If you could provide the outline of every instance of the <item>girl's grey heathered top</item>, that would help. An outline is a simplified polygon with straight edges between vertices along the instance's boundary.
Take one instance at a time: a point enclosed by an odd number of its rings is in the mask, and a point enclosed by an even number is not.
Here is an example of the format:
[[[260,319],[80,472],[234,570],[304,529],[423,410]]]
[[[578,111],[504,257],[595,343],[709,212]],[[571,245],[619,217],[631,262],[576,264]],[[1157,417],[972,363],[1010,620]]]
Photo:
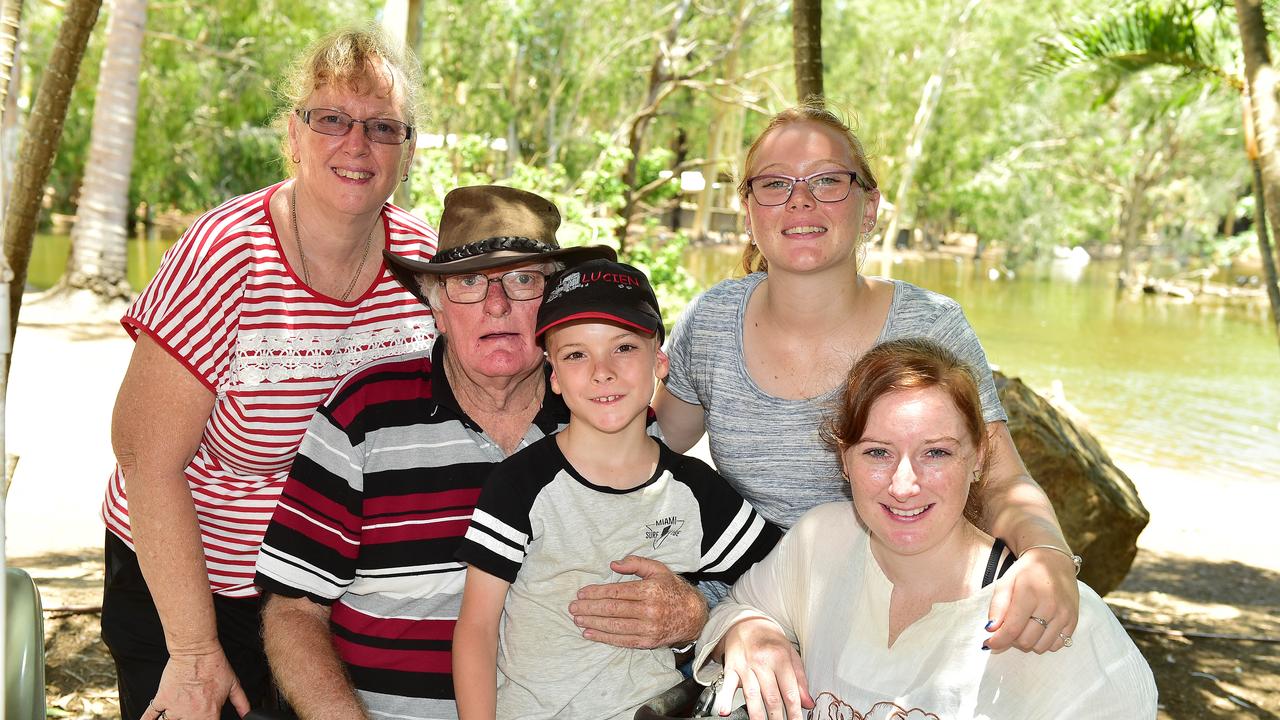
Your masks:
[[[744,360],[743,331],[747,301],[766,275],[758,272],[743,278],[723,281],[693,301],[676,323],[665,348],[670,358],[670,373],[665,386],[677,398],[703,407],[711,454],[717,469],[765,518],[787,529],[806,511],[822,503],[850,498],[848,485],[840,473],[835,453],[824,444],[818,433],[841,389],[837,387],[821,397],[798,400],[777,398],[762,391],[750,377]],[[947,297],[904,282],[894,281],[894,292],[888,316],[876,343],[915,337],[929,338],[950,349],[976,370],[985,418],[988,422],[1008,419],[997,395],[985,353],[958,303]]]

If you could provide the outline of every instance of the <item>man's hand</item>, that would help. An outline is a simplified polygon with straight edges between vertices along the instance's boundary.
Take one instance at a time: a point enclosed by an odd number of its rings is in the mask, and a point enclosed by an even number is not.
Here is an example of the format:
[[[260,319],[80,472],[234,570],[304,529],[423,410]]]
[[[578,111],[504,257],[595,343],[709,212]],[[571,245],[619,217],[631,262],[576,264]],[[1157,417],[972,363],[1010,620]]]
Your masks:
[[[587,639],[619,647],[636,648],[654,648],[687,644],[697,638],[707,620],[706,601],[700,593],[661,562],[629,554],[622,560],[609,563],[612,570],[624,575],[636,575],[639,580],[585,586],[579,590],[576,600],[570,603],[569,611]]]
[[[264,596],[263,617],[264,649],[278,687],[296,715],[303,720],[367,720],[368,716],[338,656],[330,629],[331,606],[318,604],[307,597],[294,598],[266,592]],[[173,720],[186,720],[176,716]]]

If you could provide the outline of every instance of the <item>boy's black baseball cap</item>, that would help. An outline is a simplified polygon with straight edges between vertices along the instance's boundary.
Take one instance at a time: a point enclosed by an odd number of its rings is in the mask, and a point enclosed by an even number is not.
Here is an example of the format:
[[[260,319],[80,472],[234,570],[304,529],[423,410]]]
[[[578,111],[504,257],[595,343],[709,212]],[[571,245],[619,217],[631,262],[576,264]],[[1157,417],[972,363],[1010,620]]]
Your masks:
[[[559,325],[580,320],[601,320],[623,326],[645,335],[662,337],[664,331],[662,319],[656,296],[645,274],[633,266],[604,259],[587,261],[556,273],[548,281],[537,319],[536,337],[541,340],[545,332]]]

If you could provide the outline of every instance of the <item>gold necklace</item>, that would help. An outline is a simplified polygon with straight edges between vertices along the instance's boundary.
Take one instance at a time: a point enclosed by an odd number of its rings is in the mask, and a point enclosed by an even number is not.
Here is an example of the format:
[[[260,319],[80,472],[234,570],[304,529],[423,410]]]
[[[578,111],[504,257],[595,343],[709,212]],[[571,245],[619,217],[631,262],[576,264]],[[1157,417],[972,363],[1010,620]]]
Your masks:
[[[296,246],[298,250],[304,283],[311,286],[306,259],[298,228],[296,206],[296,179],[291,186],[290,208],[291,212],[291,228],[295,237]],[[376,218],[365,244],[361,260],[349,284],[339,300],[346,302],[366,264],[372,242],[372,238],[377,226]]]

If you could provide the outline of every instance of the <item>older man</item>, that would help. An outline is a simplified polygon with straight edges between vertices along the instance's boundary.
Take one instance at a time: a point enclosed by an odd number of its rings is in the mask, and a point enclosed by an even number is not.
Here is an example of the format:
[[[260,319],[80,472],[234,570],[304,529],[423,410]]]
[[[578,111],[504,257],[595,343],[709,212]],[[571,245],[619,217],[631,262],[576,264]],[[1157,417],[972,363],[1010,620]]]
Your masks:
[[[387,256],[403,282],[431,305],[441,335],[432,351],[388,359],[360,369],[339,384],[311,422],[259,555],[256,582],[268,597],[264,610],[265,647],[274,673],[291,706],[304,718],[339,717],[455,718],[450,647],[466,570],[453,558],[489,469],[507,456],[564,426],[569,415],[560,397],[548,390],[543,354],[534,340],[535,321],[547,275],[559,265],[615,255],[608,247],[559,248],[554,235],[561,219],[555,205],[534,194],[503,186],[459,187],[447,195],[439,230],[440,248],[429,264]],[[601,599],[573,609],[599,639],[617,644],[678,644],[694,639],[706,615],[699,596],[659,564],[631,559],[628,571],[646,578],[629,586],[588,589],[587,595]]]

